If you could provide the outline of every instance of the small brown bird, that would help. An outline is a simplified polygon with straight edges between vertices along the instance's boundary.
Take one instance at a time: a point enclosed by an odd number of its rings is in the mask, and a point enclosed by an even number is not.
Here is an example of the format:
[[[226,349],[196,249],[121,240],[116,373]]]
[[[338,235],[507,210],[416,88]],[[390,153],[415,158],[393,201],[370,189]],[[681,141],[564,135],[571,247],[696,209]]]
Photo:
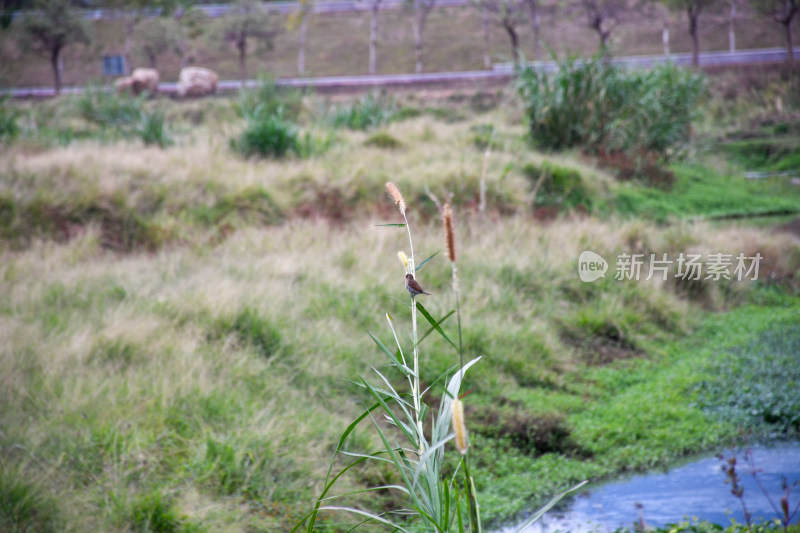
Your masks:
[[[406,288],[412,297],[416,296],[420,294],[431,295],[431,293],[425,291],[420,285],[414,278],[412,274],[406,274],[406,282],[405,284]]]

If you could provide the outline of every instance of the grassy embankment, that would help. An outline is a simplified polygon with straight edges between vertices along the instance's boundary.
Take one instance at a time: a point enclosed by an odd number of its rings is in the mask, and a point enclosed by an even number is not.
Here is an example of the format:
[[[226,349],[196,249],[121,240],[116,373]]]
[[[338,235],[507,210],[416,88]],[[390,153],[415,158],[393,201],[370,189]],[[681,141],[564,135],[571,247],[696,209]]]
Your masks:
[[[20,109],[21,132],[0,160],[0,218],[3,242],[0,281],[0,356],[4,370],[0,390],[0,525],[37,530],[186,531],[285,531],[317,497],[336,439],[366,400],[349,381],[383,361],[364,330],[382,331],[382,312],[396,313],[405,294],[396,254],[405,241],[397,229],[374,227],[397,216],[382,196],[387,179],[401,185],[417,220],[415,243],[423,257],[443,247],[435,209],[423,188],[454,193],[467,356],[486,356],[467,379],[467,419],[474,437],[477,482],[485,518],[506,519],[574,481],[667,464],[677,457],[770,428],[797,427],[796,404],[772,405],[769,395],[750,394],[747,412],[763,410],[764,416],[743,415],[731,401],[740,381],[719,378],[719,367],[750,368],[764,391],[796,380],[797,285],[800,260],[796,236],[735,221],[709,223],[702,217],[800,209],[800,192],[786,180],[746,181],[736,158],[700,156],[671,167],[677,177],[674,192],[622,181],[578,154],[553,155],[533,151],[524,139],[519,111],[512,97],[490,112],[475,112],[466,103],[441,102],[368,132],[332,128],[315,99],[295,100],[302,129],[320,141],[310,153],[281,160],[242,159],[229,145],[245,125],[229,100],[182,104],[157,101],[141,105],[163,111],[171,147],[143,147],[135,133],[97,124],[65,100]],[[759,252],[765,257],[759,282],[619,282],[609,278],[585,285],[576,278],[577,256],[586,248],[612,259],[620,252]],[[577,173],[581,202],[549,223],[534,219],[531,190],[544,162]],[[436,259],[424,270],[424,286],[435,294],[424,303],[438,317],[452,309],[448,266]],[[421,380],[426,383],[457,362],[442,342],[429,338]],[[345,483],[355,486],[392,482],[392,472],[374,466],[354,471]],[[485,143],[494,146],[488,161],[487,213],[475,213]],[[348,448],[364,452],[376,445],[367,426],[353,434]],[[785,369],[779,375],[756,365],[759,351],[769,351]],[[561,191],[544,188],[535,205],[556,205]],[[380,493],[371,503],[398,504],[396,496]]]

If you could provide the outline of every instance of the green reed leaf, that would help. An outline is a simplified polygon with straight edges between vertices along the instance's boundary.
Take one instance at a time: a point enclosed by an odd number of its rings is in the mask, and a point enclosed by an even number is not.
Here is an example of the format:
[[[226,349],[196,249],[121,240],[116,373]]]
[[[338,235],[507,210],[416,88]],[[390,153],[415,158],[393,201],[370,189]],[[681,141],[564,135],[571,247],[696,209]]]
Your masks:
[[[420,302],[416,302],[416,307],[420,312],[437,332],[450,344],[456,349],[458,349],[454,342],[445,334],[440,325],[440,323],[435,320]]]

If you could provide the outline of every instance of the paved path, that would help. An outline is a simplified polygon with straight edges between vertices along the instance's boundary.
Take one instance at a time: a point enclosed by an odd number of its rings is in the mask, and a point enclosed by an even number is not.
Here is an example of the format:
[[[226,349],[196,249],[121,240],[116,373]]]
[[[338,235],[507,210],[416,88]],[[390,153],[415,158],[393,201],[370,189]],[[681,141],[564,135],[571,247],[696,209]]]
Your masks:
[[[498,84],[508,81],[513,75],[513,68],[511,64],[498,64],[491,70],[410,74],[340,76],[306,78],[286,78],[277,80],[276,84],[280,86],[314,89],[319,92],[348,92],[373,88],[412,88],[416,89],[473,86],[481,84]],[[779,48],[748,50],[733,52],[709,52],[700,54],[700,65],[705,66],[723,66],[727,65],[780,62],[786,60],[786,50]],[[691,65],[691,54],[670,54],[672,55],[636,56],[619,57],[612,60],[614,64],[635,68],[646,68],[656,64],[671,62],[681,65]],[[31,98],[54,96],[52,87],[28,87],[2,90],[0,94],[9,94],[14,97]],[[241,87],[241,82],[234,80],[222,80],[218,86],[220,92],[238,91]],[[532,62],[532,67],[552,72],[558,67],[554,61]],[[176,93],[176,83],[160,83],[159,91],[169,94]],[[69,94],[83,92],[84,87],[63,87],[62,93]],[[258,80],[248,80],[245,84],[246,89],[259,86]],[[800,48],[795,48],[795,55],[800,58]]]

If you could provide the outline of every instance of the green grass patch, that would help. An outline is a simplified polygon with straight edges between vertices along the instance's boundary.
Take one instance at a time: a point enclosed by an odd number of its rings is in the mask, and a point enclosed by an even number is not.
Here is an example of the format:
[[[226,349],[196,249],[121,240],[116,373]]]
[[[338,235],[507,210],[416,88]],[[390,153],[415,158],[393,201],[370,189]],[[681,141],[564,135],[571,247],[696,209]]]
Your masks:
[[[580,172],[574,169],[558,165],[545,160],[540,166],[530,163],[523,166],[522,172],[530,184],[532,191],[535,191],[534,206],[539,207],[545,206],[568,210],[580,207],[590,212],[593,204],[593,196],[584,182]]]
[[[25,533],[29,532],[46,533],[63,531],[63,513],[56,498],[44,491],[41,485],[34,482],[30,474],[23,469],[12,466],[8,458],[2,458],[0,462],[0,530],[10,533]],[[0,444],[4,444],[0,439]]]
[[[697,405],[720,420],[759,429],[765,433],[777,432],[782,433],[800,431],[800,395],[796,394],[800,386],[800,366],[797,361],[800,350],[800,324],[787,321],[784,328],[767,330],[751,340],[749,344],[732,349],[709,361],[705,371],[711,378],[697,384],[694,390]]]
[[[514,515],[545,501],[551,494],[582,479],[600,479],[622,472],[662,467],[687,454],[714,449],[744,435],[751,435],[776,426],[768,421],[777,412],[784,430],[797,431],[790,414],[796,415],[796,356],[800,333],[796,319],[800,303],[798,297],[789,297],[765,306],[747,305],[722,315],[698,315],[699,326],[690,340],[646,345],[648,357],[620,360],[612,364],[578,371],[567,378],[566,390],[576,401],[567,401],[562,391],[538,390],[534,403],[561,407],[568,416],[552,428],[551,434],[567,436],[572,449],[581,451],[578,457],[569,453],[546,453],[535,458],[517,443],[530,436],[509,433],[528,414],[525,398],[531,394],[520,391],[511,409],[516,414],[495,415],[495,425],[487,427],[486,420],[476,422],[474,448],[480,469],[476,476],[487,517],[497,519]],[[770,388],[777,386],[773,397],[765,394]],[[757,416],[752,413],[754,404],[760,408]]]
[[[663,221],[673,218],[701,217],[708,218],[745,217],[772,214],[782,214],[800,212],[800,190],[784,179],[748,180],[742,177],[722,175],[706,167],[692,164],[676,164],[671,167],[675,174],[675,182],[670,190],[657,189],[630,182],[619,183],[614,188],[609,208],[624,216],[638,216]]]
[[[746,170],[759,171],[796,171],[800,173],[800,137],[787,137],[780,136],[774,137],[723,142],[719,144],[726,155]]]
[[[347,104],[343,104],[333,107],[328,113],[328,120],[333,127],[342,127],[354,130],[368,130],[382,125],[394,120],[397,113],[397,106],[394,101],[385,97],[376,97],[371,94]]]

